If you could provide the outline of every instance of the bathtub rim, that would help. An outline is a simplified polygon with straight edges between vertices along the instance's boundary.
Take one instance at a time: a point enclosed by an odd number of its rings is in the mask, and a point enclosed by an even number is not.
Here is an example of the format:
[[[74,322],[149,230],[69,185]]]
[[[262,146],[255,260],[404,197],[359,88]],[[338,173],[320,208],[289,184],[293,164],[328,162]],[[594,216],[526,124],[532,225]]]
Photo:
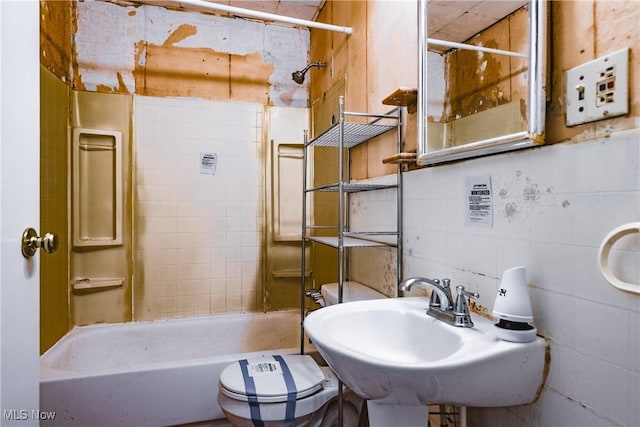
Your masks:
[[[293,315],[299,316],[299,310],[295,309],[266,312],[226,313],[190,317],[186,318],[160,319],[156,320],[97,324],[81,326],[75,326],[44,353],[40,357],[40,383],[44,382],[80,378],[150,371],[164,369],[170,369],[182,366],[196,366],[205,363],[218,363],[222,361],[276,354],[292,354],[299,353],[299,347],[285,347],[274,349],[230,353],[221,355],[135,364],[137,365],[77,370],[61,369],[51,366],[48,360],[55,356],[57,352],[63,351],[62,347],[71,342],[81,339],[87,334],[92,334],[98,331],[106,331],[120,327],[148,327],[159,328],[168,323],[173,324],[195,322],[204,322],[214,319],[273,316],[274,314]]]

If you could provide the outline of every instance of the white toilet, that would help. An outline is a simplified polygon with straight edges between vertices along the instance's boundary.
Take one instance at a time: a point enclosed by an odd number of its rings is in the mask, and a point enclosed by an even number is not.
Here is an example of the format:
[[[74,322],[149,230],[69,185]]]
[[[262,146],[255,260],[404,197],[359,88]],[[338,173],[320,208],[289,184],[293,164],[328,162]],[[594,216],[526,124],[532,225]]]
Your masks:
[[[273,427],[287,426],[330,427],[336,423],[338,408],[338,379],[329,367],[320,367],[312,357],[307,355],[286,354],[284,355],[268,355],[240,360],[229,365],[222,372],[219,379],[218,403],[228,421],[237,427]],[[343,403],[343,426],[358,426],[360,401],[356,395],[350,395]],[[350,288],[355,290],[344,301],[380,298],[384,296],[361,284],[350,282]],[[336,284],[328,285],[326,290],[332,293]]]
[[[270,355],[238,361],[226,367],[220,375],[219,384],[218,402],[228,420],[236,427],[271,426],[321,426],[329,403],[338,393],[338,380],[330,368],[321,368],[309,355]]]

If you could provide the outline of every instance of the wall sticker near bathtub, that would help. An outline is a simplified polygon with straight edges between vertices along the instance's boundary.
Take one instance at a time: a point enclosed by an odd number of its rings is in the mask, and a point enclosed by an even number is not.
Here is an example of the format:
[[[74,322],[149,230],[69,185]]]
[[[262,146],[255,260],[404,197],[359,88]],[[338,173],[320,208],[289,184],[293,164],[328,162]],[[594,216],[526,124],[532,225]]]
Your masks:
[[[493,227],[493,203],[491,185],[491,176],[480,176],[478,177],[465,177],[465,194],[466,206],[465,225]]]

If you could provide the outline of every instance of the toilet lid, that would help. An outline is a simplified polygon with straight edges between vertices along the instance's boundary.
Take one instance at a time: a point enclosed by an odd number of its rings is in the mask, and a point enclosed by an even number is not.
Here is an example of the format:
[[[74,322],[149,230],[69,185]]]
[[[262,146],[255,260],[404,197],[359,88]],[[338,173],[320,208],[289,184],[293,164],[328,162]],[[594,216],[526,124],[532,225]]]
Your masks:
[[[273,355],[240,360],[229,365],[222,371],[219,381],[221,392],[231,398],[236,400],[249,401],[249,396],[259,402],[270,403],[286,402],[291,394],[295,393],[295,398],[300,399],[308,396],[318,391],[322,386],[322,382],[325,378],[321,369],[311,357],[306,355]]]

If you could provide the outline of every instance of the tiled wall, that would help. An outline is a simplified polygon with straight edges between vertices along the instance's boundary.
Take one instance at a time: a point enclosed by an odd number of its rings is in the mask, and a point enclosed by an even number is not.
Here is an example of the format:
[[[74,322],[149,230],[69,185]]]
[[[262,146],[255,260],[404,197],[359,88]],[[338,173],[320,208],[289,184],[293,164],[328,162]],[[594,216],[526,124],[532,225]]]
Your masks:
[[[40,351],[44,352],[69,330],[69,306],[68,283],[69,279],[68,262],[68,229],[67,176],[68,172],[67,147],[67,117],[69,105],[69,91],[66,85],[46,69],[41,67],[40,76],[41,80],[40,119],[41,146],[40,153],[40,233],[55,232],[59,239],[59,247],[55,253],[40,257],[41,266],[40,275],[41,284],[40,289]]]
[[[551,351],[551,369],[542,395],[535,404],[512,408],[470,410],[469,426],[640,426],[640,296],[613,288],[603,277],[598,268],[598,249],[604,237],[619,224],[640,221],[640,131],[619,132],[611,137],[576,143],[559,144],[423,169],[405,173],[403,277],[420,276],[452,279],[452,285],[460,284],[480,294],[479,303],[491,311],[502,271],[517,265],[526,266],[536,325],[540,334],[549,340]],[[490,176],[493,192],[493,227],[465,226],[464,179],[478,176]],[[621,239],[613,248],[611,260],[615,274],[631,283],[640,283],[640,237],[636,234]],[[379,216],[368,220],[352,219],[369,223],[383,223],[385,214],[396,209],[390,197],[386,209],[380,206],[381,198],[376,198],[372,209],[353,210],[354,214]],[[368,198],[376,196],[362,193],[356,201],[365,206]],[[482,384],[468,384],[481,392]]]
[[[142,320],[258,310],[262,309],[262,268],[261,261],[263,194],[262,142],[263,106],[257,104],[209,101],[194,99],[155,98],[136,96],[134,106],[135,205],[134,210],[135,259],[134,264],[134,319]],[[205,152],[217,154],[217,169],[214,175],[200,173],[200,155]]]

